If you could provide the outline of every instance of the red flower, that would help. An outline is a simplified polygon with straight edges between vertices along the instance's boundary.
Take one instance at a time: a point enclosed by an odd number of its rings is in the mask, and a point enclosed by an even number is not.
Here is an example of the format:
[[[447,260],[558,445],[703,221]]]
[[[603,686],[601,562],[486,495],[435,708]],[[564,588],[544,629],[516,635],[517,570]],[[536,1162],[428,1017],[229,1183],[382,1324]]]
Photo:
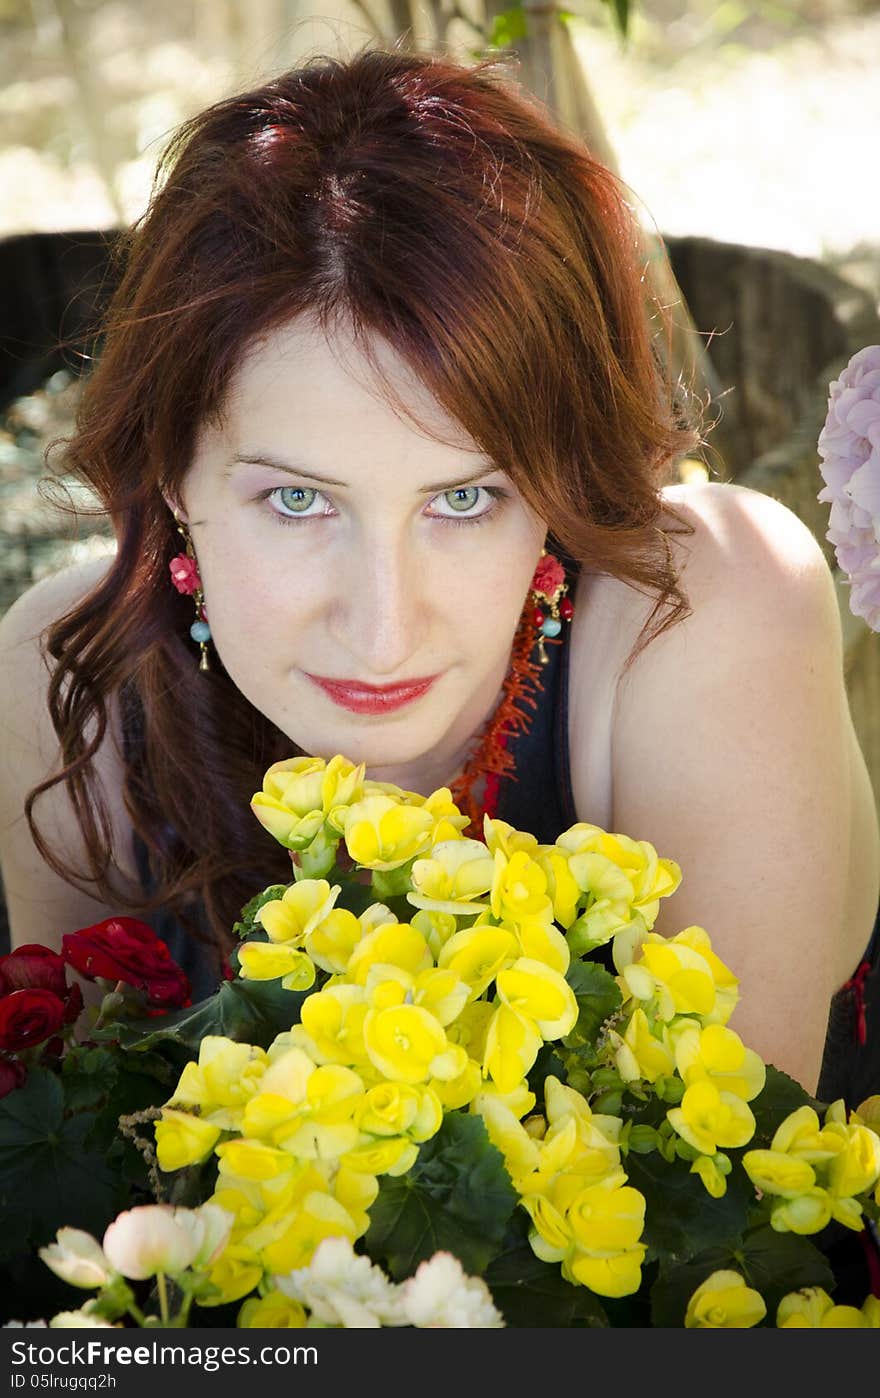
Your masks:
[[[55,1035],[64,1022],[65,1006],[62,1000],[49,989],[23,989],[14,991],[0,999],[0,1049],[13,1052],[20,1051],[41,1043]]]
[[[548,601],[552,599],[558,590],[565,583],[565,571],[558,559],[551,554],[546,554],[540,558],[534,573],[531,586],[534,591],[544,596]]]
[[[62,937],[62,956],[67,963],[88,979],[102,978],[116,982],[121,981],[145,992],[150,1006],[167,1009],[190,1004],[191,988],[188,978],[171,956],[166,945],[147,924],[134,918],[121,916],[112,918]]]
[[[70,1023],[78,1017],[83,1005],[82,993],[78,984],[68,985],[65,962],[60,955],[42,944],[27,944],[0,958],[0,996],[4,996],[10,992],[26,989],[45,989],[57,995],[65,1006],[64,1023]]]
[[[202,588],[197,562],[190,555],[183,553],[173,558],[169,565],[173,584],[180,593],[187,595],[192,595]]]
[[[26,1076],[25,1065],[18,1060],[12,1059],[0,1058],[0,1098],[4,1097],[22,1085]]]

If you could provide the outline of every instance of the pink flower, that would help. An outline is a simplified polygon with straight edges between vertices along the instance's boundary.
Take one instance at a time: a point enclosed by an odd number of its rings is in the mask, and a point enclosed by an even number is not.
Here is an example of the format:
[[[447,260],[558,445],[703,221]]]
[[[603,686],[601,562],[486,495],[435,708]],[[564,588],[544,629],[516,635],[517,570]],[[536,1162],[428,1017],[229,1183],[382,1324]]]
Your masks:
[[[829,387],[828,414],[818,440],[822,476],[826,485],[816,498],[831,505],[827,538],[834,545],[837,562],[850,580],[850,611],[864,619],[872,630],[880,632],[880,345],[868,345],[856,353]]]
[[[173,558],[169,565],[173,584],[180,593],[187,595],[192,595],[202,588],[197,562],[185,552]]]
[[[550,554],[541,557],[534,572],[531,586],[532,590],[542,595],[548,600],[552,599],[560,586],[565,582],[565,571],[558,559]]]

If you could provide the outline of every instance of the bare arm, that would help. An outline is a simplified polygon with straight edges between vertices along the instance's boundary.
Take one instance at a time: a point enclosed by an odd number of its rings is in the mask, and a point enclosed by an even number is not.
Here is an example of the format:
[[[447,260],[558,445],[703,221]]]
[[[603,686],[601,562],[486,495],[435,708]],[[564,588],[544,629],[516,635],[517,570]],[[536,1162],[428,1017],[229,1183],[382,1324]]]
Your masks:
[[[649,646],[619,685],[613,732],[613,828],[650,842],[682,866],[682,886],[662,906],[655,930],[668,936],[693,923],[706,927],[715,949],[740,979],[741,1000],[730,1024],[757,1052],[814,1091],[818,1077],[830,998],[858,961],[870,933],[879,893],[876,813],[849,713],[843,678],[840,627],[833,581],[821,551],[806,527],[774,500],[733,486],[699,486],[700,496],[669,492],[677,505],[691,499],[697,531],[682,579],[695,613]]]
[[[63,614],[96,583],[107,562],[103,560],[84,567],[69,569],[37,585],[21,596],[0,622],[0,863],[13,947],[35,941],[59,950],[63,934],[122,911],[77,889],[48,867],[34,846],[23,810],[28,792],[58,766],[58,744],[46,705],[48,670],[40,650],[40,635],[54,618]],[[63,784],[41,798],[35,810],[41,829],[55,850],[78,867],[87,868],[77,820]],[[119,847],[127,850],[125,813],[118,793],[121,783],[121,762],[114,742],[108,739],[98,760],[103,787],[109,794],[114,828],[120,832]]]

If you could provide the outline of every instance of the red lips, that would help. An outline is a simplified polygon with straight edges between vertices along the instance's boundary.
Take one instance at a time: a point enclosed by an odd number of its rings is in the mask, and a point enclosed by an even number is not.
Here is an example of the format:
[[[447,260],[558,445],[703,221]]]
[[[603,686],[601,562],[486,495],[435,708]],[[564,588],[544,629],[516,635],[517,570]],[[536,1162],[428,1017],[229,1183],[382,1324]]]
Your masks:
[[[383,686],[371,686],[355,680],[343,679],[332,679],[309,674],[308,678],[321,688],[336,704],[352,712],[364,714],[380,714],[392,712],[413,702],[427,692],[436,679],[436,675],[418,679],[402,684]]]

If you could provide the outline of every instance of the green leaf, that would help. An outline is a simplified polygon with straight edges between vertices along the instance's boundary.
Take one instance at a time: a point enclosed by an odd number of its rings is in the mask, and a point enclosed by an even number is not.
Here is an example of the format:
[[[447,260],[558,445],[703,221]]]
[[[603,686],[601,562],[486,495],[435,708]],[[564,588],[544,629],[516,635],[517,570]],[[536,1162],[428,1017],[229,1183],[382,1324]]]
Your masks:
[[[603,967],[593,962],[573,960],[565,978],[575,994],[579,1009],[579,1017],[570,1039],[574,1044],[579,1040],[589,1044],[593,1043],[603,1022],[618,1011],[622,1003],[621,993],[614,977]]]
[[[777,1128],[788,1115],[804,1105],[810,1106],[822,1114],[825,1108],[790,1076],[768,1063],[765,1085],[758,1097],[749,1104],[756,1121],[756,1132],[749,1144],[749,1150],[768,1147]]]
[[[411,1170],[399,1177],[382,1176],[378,1196],[370,1211],[371,1224],[365,1238],[366,1251],[373,1260],[383,1262],[396,1281],[411,1275],[421,1261],[428,1259],[438,1250],[448,1250],[456,1256],[467,1274],[481,1275],[502,1244],[507,1226],[517,1204],[517,1196],[506,1170],[501,1153],[491,1143],[481,1118],[452,1112],[444,1120],[439,1132],[423,1146]]]
[[[291,884],[278,884],[269,886],[253,897],[244,907],[241,912],[240,919],[233,924],[233,935],[240,938],[247,936],[258,926],[255,920],[257,914],[265,903],[281,898]]]
[[[288,1030],[299,1021],[301,1005],[306,993],[285,990],[279,981],[261,981],[235,980],[223,983],[213,995],[193,1006],[169,1014],[159,1019],[151,1018],[112,1025],[94,1037],[112,1036],[123,1048],[141,1051],[159,1048],[167,1042],[180,1044],[197,1053],[201,1040],[208,1035],[221,1036],[267,1048],[277,1034]]]
[[[628,38],[630,11],[629,0],[604,0],[611,10],[616,28],[623,38]]]
[[[32,1070],[23,1086],[0,1100],[0,1215],[7,1220],[21,1210],[30,1214],[29,1235],[38,1246],[51,1239],[58,1227],[66,1225],[100,1233],[124,1201],[124,1188],[99,1152],[88,1150],[85,1140],[95,1120],[89,1111],[68,1117],[64,1116],[64,1096],[61,1079],[46,1070]]]
[[[544,1262],[536,1256],[527,1242],[521,1242],[499,1254],[488,1266],[484,1278],[508,1327],[531,1328],[608,1327],[608,1317],[598,1297],[587,1288],[569,1283],[562,1277],[559,1265]]]
[[[786,1293],[810,1286],[819,1286],[833,1293],[834,1277],[827,1261],[817,1247],[808,1238],[778,1233],[768,1226],[762,1225],[746,1234],[740,1244],[723,1244],[701,1253],[679,1267],[665,1260],[651,1294],[653,1326],[678,1327],[683,1325],[688,1302],[698,1286],[716,1270],[732,1270],[743,1276],[748,1286],[758,1291],[767,1305],[766,1325],[773,1327],[777,1306]]]
[[[728,1178],[726,1195],[717,1199],[710,1196],[697,1176],[690,1172],[690,1164],[678,1158],[668,1162],[657,1152],[646,1155],[628,1154],[625,1165],[629,1184],[640,1191],[646,1199],[646,1215],[643,1239],[653,1254],[675,1261],[686,1261],[709,1247],[739,1239],[748,1222],[748,1208],[754,1197],[753,1188],[741,1170],[734,1170]]]
[[[495,14],[488,38],[488,46],[492,48],[502,48],[512,46],[522,39],[528,36],[527,22],[523,7],[519,5]]]

